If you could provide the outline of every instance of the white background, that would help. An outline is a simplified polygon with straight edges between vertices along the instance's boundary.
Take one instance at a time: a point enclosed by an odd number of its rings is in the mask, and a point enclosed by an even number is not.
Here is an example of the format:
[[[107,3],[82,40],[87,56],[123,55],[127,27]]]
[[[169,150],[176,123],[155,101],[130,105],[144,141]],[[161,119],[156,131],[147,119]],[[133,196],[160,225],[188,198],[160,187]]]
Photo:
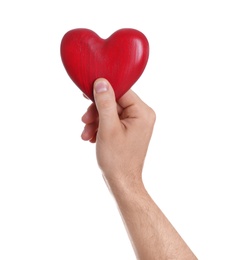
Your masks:
[[[83,126],[81,118],[90,102],[82,97],[80,90],[75,86],[66,73],[61,62],[59,51],[62,36],[69,30],[82,27],[91,29],[105,39],[117,29],[129,27],[142,31],[150,42],[150,57],[144,73],[132,88],[142,99],[156,111],[157,121],[145,164],[144,173],[145,184],[150,194],[200,260],[228,259],[227,243],[228,223],[227,203],[228,195],[227,182],[228,166],[228,16],[228,5],[226,0],[198,0],[186,1],[182,0],[140,1],[64,0],[16,1],[16,0],[0,2],[0,260],[68,259],[115,259],[131,260],[135,257],[114,201],[104,183],[96,163],[95,145],[81,141],[80,136]]]

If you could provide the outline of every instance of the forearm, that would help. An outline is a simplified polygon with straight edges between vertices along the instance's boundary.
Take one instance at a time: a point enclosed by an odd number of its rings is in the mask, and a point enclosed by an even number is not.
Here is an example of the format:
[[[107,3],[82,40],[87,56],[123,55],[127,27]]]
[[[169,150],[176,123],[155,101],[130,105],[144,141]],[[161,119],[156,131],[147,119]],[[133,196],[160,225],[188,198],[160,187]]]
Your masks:
[[[117,203],[121,215],[127,231],[135,252],[138,259],[142,260],[163,259],[178,259],[193,260],[197,259],[189,248],[171,224],[146,191],[142,182],[132,183],[130,185],[119,182],[108,182],[109,186]]]

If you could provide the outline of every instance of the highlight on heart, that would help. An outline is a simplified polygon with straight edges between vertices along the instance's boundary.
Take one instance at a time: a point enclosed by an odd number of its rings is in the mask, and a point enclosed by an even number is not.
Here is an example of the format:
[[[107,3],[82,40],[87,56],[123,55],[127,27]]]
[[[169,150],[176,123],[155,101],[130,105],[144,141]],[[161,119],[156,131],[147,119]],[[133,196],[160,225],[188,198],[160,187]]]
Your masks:
[[[67,73],[76,86],[89,98],[94,102],[93,93],[93,83],[98,78],[106,78],[111,84],[115,92],[116,100],[117,100],[132,87],[142,74],[148,61],[149,55],[149,43],[145,35],[138,30],[130,28],[123,28],[116,31],[106,39],[103,39],[92,30],[84,28],[77,28],[69,31],[64,35],[61,41],[60,50],[61,59]]]

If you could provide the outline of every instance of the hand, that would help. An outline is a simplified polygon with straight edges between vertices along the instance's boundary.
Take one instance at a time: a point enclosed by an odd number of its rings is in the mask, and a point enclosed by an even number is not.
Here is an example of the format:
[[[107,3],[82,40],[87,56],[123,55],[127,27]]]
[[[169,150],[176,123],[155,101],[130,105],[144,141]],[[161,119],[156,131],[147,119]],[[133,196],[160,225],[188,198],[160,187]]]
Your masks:
[[[87,112],[83,115],[82,120],[85,124],[85,128],[81,136],[83,140],[89,140],[96,143],[97,160],[100,167],[103,172],[104,176],[109,183],[117,182],[132,184],[132,182],[142,182],[142,170],[144,161],[155,122],[155,112],[148,106],[131,90],[130,90],[116,102],[114,92],[109,82],[104,79],[97,79],[94,84],[94,93],[95,105],[94,103],[88,108]]]

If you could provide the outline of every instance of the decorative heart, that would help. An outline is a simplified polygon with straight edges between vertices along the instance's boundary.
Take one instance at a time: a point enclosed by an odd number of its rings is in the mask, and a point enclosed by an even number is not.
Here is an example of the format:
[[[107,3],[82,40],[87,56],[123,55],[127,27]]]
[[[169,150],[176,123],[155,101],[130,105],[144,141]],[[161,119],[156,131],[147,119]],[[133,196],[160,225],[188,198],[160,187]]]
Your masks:
[[[143,72],[147,63],[149,55],[149,44],[147,39],[144,34],[137,30],[127,28],[118,30],[112,34],[109,38],[105,39],[100,38],[96,33],[88,29],[81,28],[68,31],[63,37],[61,43],[61,56],[63,64],[69,76],[76,85],[80,88],[83,93],[93,101],[93,84],[96,79],[101,77],[107,79],[111,84],[115,92],[116,100],[117,100],[132,87],[132,85],[136,82]]]

